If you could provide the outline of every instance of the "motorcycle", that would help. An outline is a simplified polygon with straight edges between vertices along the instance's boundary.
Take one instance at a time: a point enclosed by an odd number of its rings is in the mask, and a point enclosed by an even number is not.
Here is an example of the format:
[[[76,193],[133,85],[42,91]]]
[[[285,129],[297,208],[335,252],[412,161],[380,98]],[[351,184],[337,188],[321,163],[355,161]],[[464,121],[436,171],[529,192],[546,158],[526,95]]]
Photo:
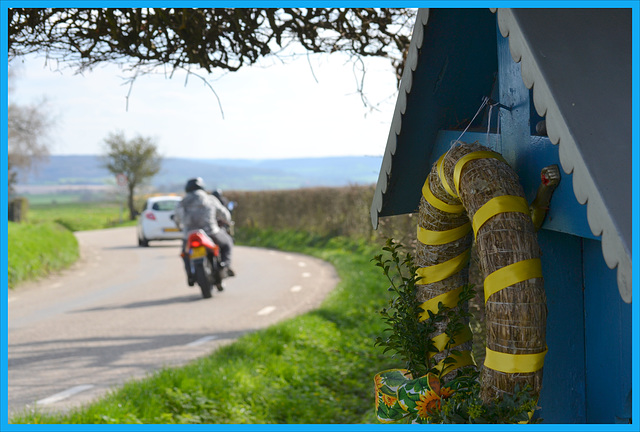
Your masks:
[[[222,278],[222,267],[220,264],[220,247],[201,229],[188,232],[188,238],[183,251],[182,256],[190,270],[189,281],[189,285],[192,286],[197,283],[201,290],[203,298],[211,298],[214,284],[218,291],[223,291]]]

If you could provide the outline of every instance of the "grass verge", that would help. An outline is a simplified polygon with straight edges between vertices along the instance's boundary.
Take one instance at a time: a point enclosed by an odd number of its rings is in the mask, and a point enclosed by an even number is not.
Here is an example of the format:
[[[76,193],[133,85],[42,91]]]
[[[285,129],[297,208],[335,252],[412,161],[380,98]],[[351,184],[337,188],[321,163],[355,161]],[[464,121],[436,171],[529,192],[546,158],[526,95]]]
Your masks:
[[[134,226],[136,221],[125,221],[120,223],[120,208],[118,204],[110,203],[77,203],[34,205],[29,208],[28,222],[18,223],[9,222],[8,229],[8,288],[15,288],[19,283],[44,277],[51,272],[61,270],[73,264],[79,257],[79,249],[77,241],[72,232],[84,230],[102,229],[117,226]]]
[[[271,247],[309,254],[327,260],[335,266],[341,280],[317,310],[247,335],[207,356],[180,368],[163,369],[141,380],[127,383],[96,402],[65,414],[46,414],[36,412],[11,418],[11,423],[87,423],[130,424],[134,423],[175,424],[282,424],[377,423],[373,410],[373,374],[398,365],[373,344],[383,327],[378,310],[387,303],[388,295],[382,275],[370,260],[378,251],[378,246],[345,238],[320,237],[300,232],[281,232],[249,230],[244,229],[238,243]]]
[[[42,277],[51,272],[65,268],[77,260],[79,256],[78,245],[76,238],[69,230],[54,222],[48,222],[37,224],[21,224],[8,222],[8,235],[7,239],[9,252],[8,257],[8,285],[11,289],[21,282]]]

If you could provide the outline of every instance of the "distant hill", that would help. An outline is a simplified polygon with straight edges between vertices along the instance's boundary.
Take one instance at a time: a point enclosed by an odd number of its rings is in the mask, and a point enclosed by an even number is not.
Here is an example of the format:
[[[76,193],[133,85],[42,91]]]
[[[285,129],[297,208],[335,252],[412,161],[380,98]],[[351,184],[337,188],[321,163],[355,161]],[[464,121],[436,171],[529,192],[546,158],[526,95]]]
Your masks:
[[[203,178],[209,188],[220,188],[224,190],[250,190],[293,189],[302,187],[325,186],[343,186],[351,184],[372,184],[377,182],[382,156],[349,156],[347,157],[334,157],[291,159],[198,159],[164,158],[160,173],[153,178],[151,185],[162,191],[180,191],[188,178],[199,176]],[[99,156],[78,155],[60,156],[50,156],[49,161],[39,165],[37,171],[27,174],[19,172],[19,186],[33,186],[37,185],[60,186],[99,185],[114,184],[115,179],[109,172],[100,166]]]

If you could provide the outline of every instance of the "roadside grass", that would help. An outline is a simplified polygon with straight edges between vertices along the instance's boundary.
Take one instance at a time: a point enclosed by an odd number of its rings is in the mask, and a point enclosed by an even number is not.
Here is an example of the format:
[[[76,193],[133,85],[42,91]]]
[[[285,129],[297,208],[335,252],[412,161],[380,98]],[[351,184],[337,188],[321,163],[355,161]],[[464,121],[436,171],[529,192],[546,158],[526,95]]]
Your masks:
[[[8,260],[8,285],[11,289],[21,282],[42,277],[53,271],[62,269],[70,265],[78,259],[79,255],[78,244],[74,235],[66,228],[54,222],[50,221],[36,224],[28,224],[9,222],[7,230]]]
[[[115,203],[102,202],[98,203],[84,202],[62,202],[57,204],[31,205],[29,209],[28,219],[29,223],[56,222],[64,226],[71,231],[79,231],[100,229],[118,226],[134,226],[136,221],[128,221],[128,209],[123,210],[121,223],[121,208],[119,204]]]
[[[95,402],[65,413],[52,414],[37,411],[14,416],[10,423],[136,424],[350,424],[377,423],[374,413],[373,376],[379,371],[401,366],[373,343],[383,330],[383,323],[378,311],[387,304],[389,294],[381,272],[370,260],[381,248],[370,241],[314,235],[302,232],[242,229],[238,235],[238,244],[268,247],[309,254],[326,260],[335,266],[341,281],[318,309],[242,337],[235,342],[183,367],[163,369],[141,380],[131,381]]]
[[[28,212],[27,221],[20,223],[9,222],[7,233],[8,253],[8,288],[15,288],[19,283],[44,277],[52,272],[64,269],[74,263],[79,257],[79,247],[73,231],[92,230],[121,226],[134,226],[136,221],[126,221],[127,213],[123,214],[123,222],[120,224],[120,204],[113,203],[63,202],[55,204],[30,205]]]

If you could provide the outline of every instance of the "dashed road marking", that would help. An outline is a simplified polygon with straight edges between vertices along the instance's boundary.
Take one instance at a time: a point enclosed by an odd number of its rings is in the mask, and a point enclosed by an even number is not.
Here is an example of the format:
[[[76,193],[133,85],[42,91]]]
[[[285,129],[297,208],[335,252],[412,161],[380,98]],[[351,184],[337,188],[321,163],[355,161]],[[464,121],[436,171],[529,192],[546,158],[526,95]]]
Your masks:
[[[257,315],[267,315],[274,311],[277,308],[274,306],[268,306],[264,308],[257,312]]]
[[[68,398],[78,393],[85,391],[94,387],[93,385],[80,385],[68,389],[59,393],[57,393],[51,396],[37,401],[36,404],[43,405],[51,404]]]
[[[304,262],[298,262],[298,266],[301,267],[305,267],[308,265]]]
[[[293,260],[293,256],[289,255],[285,255],[287,256],[283,257],[287,260]]]
[[[196,346],[201,345],[212,340],[218,339],[216,338],[218,337],[213,335],[211,336],[206,336],[196,340],[187,344],[187,346]]]
[[[302,286],[298,285],[291,287],[290,290],[292,292],[298,292],[302,290]]]
[[[62,286],[62,283],[58,282],[60,283],[56,283],[50,286],[50,289],[58,288],[58,287]]]
[[[302,277],[304,278],[308,278],[311,277],[311,273],[307,272],[303,272],[305,273],[302,273]]]

